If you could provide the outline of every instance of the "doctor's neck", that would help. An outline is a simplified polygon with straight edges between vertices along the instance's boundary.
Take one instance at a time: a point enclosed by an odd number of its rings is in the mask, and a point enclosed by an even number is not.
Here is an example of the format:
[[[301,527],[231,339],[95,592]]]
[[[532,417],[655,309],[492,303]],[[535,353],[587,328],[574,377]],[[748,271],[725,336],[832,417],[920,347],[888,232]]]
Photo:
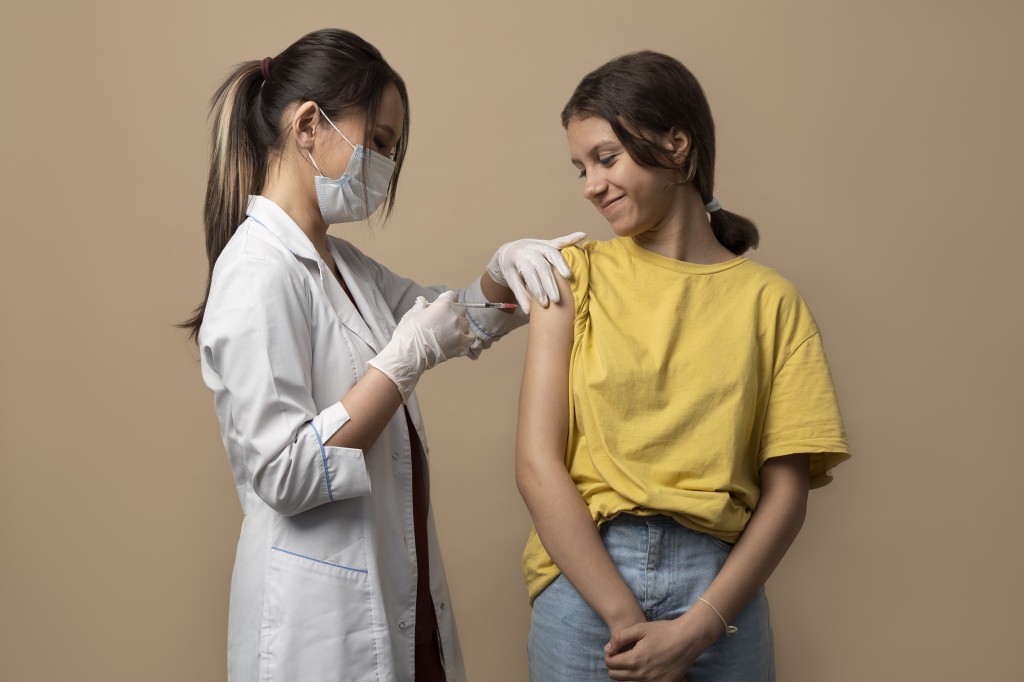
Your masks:
[[[327,262],[331,263],[327,244],[327,234],[328,226],[323,220],[318,204],[308,162],[303,165],[300,159],[293,158],[282,160],[270,168],[260,194],[278,205],[297,224],[313,245],[321,257]]]

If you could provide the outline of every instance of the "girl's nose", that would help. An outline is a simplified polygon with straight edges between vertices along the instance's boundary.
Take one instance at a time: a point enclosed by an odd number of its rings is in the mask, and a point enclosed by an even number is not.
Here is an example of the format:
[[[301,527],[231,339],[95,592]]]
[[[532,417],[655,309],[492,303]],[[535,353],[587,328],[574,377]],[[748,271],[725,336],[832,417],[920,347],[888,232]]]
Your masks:
[[[588,172],[585,178],[582,192],[585,199],[592,201],[604,193],[607,188],[607,182],[601,177],[600,172],[595,169],[593,172]]]

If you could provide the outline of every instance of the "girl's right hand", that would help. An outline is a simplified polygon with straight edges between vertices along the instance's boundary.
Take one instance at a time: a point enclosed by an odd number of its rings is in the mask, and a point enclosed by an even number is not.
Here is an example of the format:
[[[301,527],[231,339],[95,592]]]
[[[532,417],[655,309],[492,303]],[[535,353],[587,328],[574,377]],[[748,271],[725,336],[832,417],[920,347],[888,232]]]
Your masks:
[[[422,297],[418,298],[413,307],[401,318],[388,344],[368,365],[380,371],[393,381],[400,391],[404,402],[408,400],[420,376],[427,370],[448,359],[465,355],[475,337],[471,334],[465,308],[457,303],[458,292],[446,291],[429,304]]]
[[[692,664],[722,633],[719,623],[703,620],[699,617],[693,617],[692,609],[677,619],[646,622],[621,630],[612,632],[609,642],[604,646],[605,660],[611,680],[627,680],[631,682],[685,682],[685,674]]]

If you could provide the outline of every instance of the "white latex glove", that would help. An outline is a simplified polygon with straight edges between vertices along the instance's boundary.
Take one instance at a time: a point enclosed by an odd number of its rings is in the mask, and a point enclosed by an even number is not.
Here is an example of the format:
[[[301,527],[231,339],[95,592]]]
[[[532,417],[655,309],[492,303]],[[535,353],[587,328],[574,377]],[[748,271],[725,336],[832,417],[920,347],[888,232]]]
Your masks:
[[[408,401],[419,378],[425,371],[450,358],[465,355],[475,337],[469,333],[469,325],[466,315],[466,308],[457,302],[458,291],[445,291],[429,305],[423,297],[418,297],[413,307],[401,318],[389,342],[380,353],[366,364],[379,370],[391,379],[399,389],[404,402]]]
[[[521,239],[504,244],[498,248],[486,268],[486,272],[496,284],[511,288],[524,313],[529,313],[531,296],[546,308],[549,301],[559,302],[558,288],[552,269],[557,270],[564,278],[569,278],[571,273],[560,253],[560,249],[577,243],[587,236],[582,232],[576,232],[569,235],[550,240],[532,239]]]

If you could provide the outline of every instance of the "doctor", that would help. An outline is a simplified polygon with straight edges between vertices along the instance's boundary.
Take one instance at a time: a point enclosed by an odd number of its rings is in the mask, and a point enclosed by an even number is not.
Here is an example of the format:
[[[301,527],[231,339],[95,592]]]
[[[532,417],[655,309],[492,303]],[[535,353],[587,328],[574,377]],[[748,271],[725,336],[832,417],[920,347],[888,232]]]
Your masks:
[[[527,291],[543,305],[558,298],[552,267],[569,274],[557,250],[582,238],[581,233],[553,241],[522,240],[501,246],[482,276],[462,291],[423,287],[388,270],[345,241],[327,234],[329,224],[365,220],[386,202],[390,211],[408,142],[408,105],[405,85],[373,46],[347,31],[325,30],[306,35],[275,58],[241,64],[214,95],[211,163],[204,217],[210,273],[206,297],[186,326],[199,343],[203,379],[211,390],[244,515],[231,584],[228,649],[229,680],[338,681],[464,680],[465,673],[429,503],[426,439],[413,387],[424,371],[454,356],[475,355],[527,319],[523,314],[462,306],[461,302],[528,302]]]

